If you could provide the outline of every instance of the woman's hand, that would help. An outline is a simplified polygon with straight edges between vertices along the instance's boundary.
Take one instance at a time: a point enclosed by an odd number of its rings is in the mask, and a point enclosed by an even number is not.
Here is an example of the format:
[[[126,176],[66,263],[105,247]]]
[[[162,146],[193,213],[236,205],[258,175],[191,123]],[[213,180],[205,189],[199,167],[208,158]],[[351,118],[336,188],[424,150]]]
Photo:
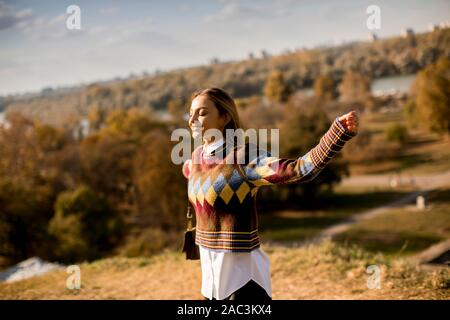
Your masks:
[[[341,124],[342,124],[344,128],[351,132],[356,133],[357,133],[358,129],[358,116],[356,112],[357,111],[352,111],[348,113],[339,117],[338,119]]]

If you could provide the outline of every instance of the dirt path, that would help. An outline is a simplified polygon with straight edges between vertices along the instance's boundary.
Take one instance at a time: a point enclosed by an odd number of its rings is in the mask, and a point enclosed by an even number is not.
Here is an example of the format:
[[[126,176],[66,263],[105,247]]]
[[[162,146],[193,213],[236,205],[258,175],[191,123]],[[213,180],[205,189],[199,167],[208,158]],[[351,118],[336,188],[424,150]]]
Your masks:
[[[341,186],[346,187],[359,187],[366,186],[383,187],[387,187],[391,186],[391,183],[395,183],[395,179],[398,184],[409,185],[413,185],[424,188],[433,184],[443,185],[444,184],[448,184],[450,180],[450,170],[443,173],[439,173],[422,175],[400,174],[390,174],[368,175],[363,175],[351,176],[342,180]]]

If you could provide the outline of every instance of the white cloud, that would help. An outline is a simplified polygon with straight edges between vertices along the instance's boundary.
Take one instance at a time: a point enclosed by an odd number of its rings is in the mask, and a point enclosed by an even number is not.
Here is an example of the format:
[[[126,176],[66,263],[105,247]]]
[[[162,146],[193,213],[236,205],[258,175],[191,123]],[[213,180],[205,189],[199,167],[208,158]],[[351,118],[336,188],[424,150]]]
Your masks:
[[[65,21],[67,16],[64,14],[62,14],[49,19],[40,17],[29,20],[18,24],[18,27],[22,33],[30,39],[34,40],[57,39],[82,35],[87,33],[83,28],[80,30],[71,30],[67,29]]]
[[[212,14],[206,16],[204,20],[207,22],[218,22],[234,20],[240,19],[252,16],[255,16],[255,14],[261,13],[258,7],[253,7],[243,6],[235,2],[231,2],[225,4],[219,12]]]
[[[0,31],[8,29],[13,27],[21,23],[28,21],[33,18],[33,13],[31,9],[18,10],[11,6],[4,3],[5,2],[0,2]]]
[[[97,26],[88,31],[93,35],[101,37],[100,43],[103,45],[110,46],[130,41],[145,40],[149,38],[159,38],[161,39],[165,37],[158,31],[151,18],[141,20],[132,22],[125,24],[102,26]]]
[[[110,7],[108,8],[101,8],[99,11],[100,15],[107,16],[112,16],[117,14],[120,10],[118,7]]]
[[[183,12],[189,11],[192,10],[192,6],[186,3],[181,3],[183,4],[178,5],[178,10],[182,11]]]

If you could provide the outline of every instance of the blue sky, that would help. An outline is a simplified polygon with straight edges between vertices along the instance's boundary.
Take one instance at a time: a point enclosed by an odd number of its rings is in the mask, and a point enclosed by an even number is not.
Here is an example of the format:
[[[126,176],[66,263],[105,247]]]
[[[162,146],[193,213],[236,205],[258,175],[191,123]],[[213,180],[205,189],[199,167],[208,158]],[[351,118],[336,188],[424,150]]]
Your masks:
[[[373,3],[381,8],[381,30],[377,30],[377,34],[382,37],[398,35],[402,28],[410,27],[419,32],[427,30],[430,23],[450,22],[450,0],[344,0],[338,1],[328,0],[239,0],[146,1],[142,0],[114,1],[66,1],[0,0],[0,95],[37,91],[47,86],[66,86],[127,76],[131,73],[139,74],[144,71],[165,70],[208,63],[214,57],[224,60],[245,59],[251,51],[258,55],[262,48],[274,55],[288,49],[337,44],[343,41],[366,40],[368,36],[366,8]],[[74,3],[81,8],[81,30],[67,30],[66,25],[66,8]]]

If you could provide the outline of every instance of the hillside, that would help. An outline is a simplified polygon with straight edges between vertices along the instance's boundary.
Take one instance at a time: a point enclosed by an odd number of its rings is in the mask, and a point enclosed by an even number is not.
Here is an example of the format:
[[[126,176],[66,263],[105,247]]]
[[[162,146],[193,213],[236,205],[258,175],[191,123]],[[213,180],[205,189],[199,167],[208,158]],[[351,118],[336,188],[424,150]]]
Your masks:
[[[225,62],[158,73],[151,75],[146,74],[128,79],[121,79],[71,88],[59,89],[47,88],[37,95],[30,94],[23,97],[0,97],[0,110],[19,110],[27,116],[34,117],[51,124],[60,125],[86,116],[91,108],[106,109],[140,107],[157,111],[166,110],[169,101],[179,101],[183,104],[194,91],[205,86],[220,86],[237,98],[243,98],[262,94],[263,87],[270,73],[274,70],[280,70],[293,91],[312,87],[314,80],[320,75],[328,75],[339,82],[346,71],[355,69],[373,79],[389,76],[414,73],[437,60],[441,56],[450,56],[450,28],[433,32],[404,37],[396,37],[378,40],[373,42],[357,42],[334,47],[303,49],[287,52],[281,55],[271,56],[266,54],[258,58],[253,57],[242,61]]]

